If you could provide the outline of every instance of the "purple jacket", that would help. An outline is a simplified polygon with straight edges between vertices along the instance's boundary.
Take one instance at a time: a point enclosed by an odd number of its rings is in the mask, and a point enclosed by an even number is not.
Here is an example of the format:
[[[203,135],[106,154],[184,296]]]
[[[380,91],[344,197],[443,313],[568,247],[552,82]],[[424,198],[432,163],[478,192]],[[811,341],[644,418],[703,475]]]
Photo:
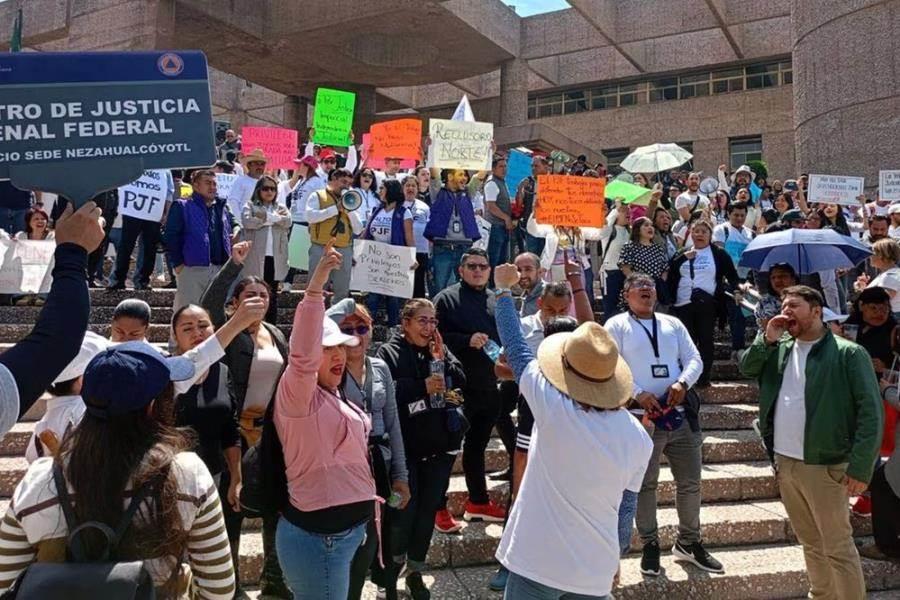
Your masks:
[[[476,220],[471,200],[465,192],[451,192],[445,188],[441,188],[436,198],[432,203],[429,221],[426,226],[424,233],[425,238],[432,241],[436,239],[446,238],[451,216],[455,207],[460,216],[465,236],[470,240],[475,241],[479,240],[481,236]]]
[[[176,200],[171,208],[166,225],[165,239],[168,254],[173,267],[181,265],[193,266],[223,265],[230,257],[233,219],[227,208],[225,199],[217,197],[212,207],[207,207],[205,199],[194,193],[190,198]],[[212,224],[209,217],[213,218]]]

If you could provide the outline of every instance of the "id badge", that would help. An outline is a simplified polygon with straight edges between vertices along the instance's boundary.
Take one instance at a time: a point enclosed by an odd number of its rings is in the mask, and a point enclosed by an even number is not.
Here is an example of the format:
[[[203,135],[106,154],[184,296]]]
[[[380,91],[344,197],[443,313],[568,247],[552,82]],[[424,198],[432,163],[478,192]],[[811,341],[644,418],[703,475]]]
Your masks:
[[[453,221],[452,226],[452,231],[455,235],[461,233],[461,225],[460,221]]]
[[[652,378],[664,379],[669,378],[669,372],[668,365],[662,364],[655,365],[651,365]]]

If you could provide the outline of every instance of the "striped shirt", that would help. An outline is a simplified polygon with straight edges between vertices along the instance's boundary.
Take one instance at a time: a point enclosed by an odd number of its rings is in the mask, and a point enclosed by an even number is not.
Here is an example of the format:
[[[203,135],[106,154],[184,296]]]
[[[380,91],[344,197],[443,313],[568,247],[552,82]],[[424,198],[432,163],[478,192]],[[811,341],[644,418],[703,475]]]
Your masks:
[[[231,600],[235,589],[234,573],[220,500],[213,479],[205,465],[194,452],[182,452],[176,456],[171,469],[178,483],[178,509],[187,534],[187,568],[183,564],[178,567],[178,598],[194,597],[209,600]],[[53,457],[44,457],[32,463],[16,490],[0,525],[0,594],[8,589],[23,570],[35,560],[64,560],[67,528],[53,481]],[[175,556],[148,559],[145,565],[158,589],[169,580],[178,561]]]

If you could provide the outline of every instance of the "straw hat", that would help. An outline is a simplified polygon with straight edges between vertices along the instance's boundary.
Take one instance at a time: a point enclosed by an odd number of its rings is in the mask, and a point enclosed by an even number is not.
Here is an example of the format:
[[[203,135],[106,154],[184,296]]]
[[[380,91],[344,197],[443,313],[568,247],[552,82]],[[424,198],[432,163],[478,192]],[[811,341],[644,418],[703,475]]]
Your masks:
[[[242,163],[246,164],[253,161],[257,161],[267,163],[267,158],[262,150],[257,148],[248,154],[244,154],[240,159]]]
[[[632,395],[633,378],[629,367],[620,355],[615,342],[604,328],[592,321],[581,325],[573,332],[556,334],[545,339],[538,348],[538,360],[541,371],[554,387],[578,402],[605,409],[615,409],[627,403]]]

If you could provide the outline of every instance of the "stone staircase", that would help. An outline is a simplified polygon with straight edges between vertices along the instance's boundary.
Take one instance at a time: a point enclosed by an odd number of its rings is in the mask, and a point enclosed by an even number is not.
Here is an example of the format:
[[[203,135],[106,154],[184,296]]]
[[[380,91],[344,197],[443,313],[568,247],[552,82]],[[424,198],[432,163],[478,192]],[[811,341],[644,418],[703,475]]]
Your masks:
[[[806,597],[807,587],[802,551],[795,540],[763,448],[750,425],[758,412],[756,383],[742,380],[736,364],[731,360],[726,338],[718,334],[712,387],[702,393],[701,422],[703,429],[702,525],[704,542],[725,566],[725,574],[713,575],[673,562],[667,551],[663,557],[664,574],[657,578],[643,577],[639,571],[639,541],[633,540],[631,554],[622,561],[621,586],[615,594],[617,599],[643,599],[648,598],[738,600]],[[498,524],[468,523],[459,535],[435,534],[428,561],[432,569],[426,576],[434,599],[501,598],[488,590],[486,583],[497,567],[493,557],[503,529]],[[113,307],[125,297],[141,297],[153,307],[153,323],[149,335],[151,342],[162,343],[167,340],[173,293],[169,290],[109,293],[93,289],[91,329],[106,335]],[[0,442],[0,510],[5,510],[8,499],[27,468],[23,453],[35,423],[45,408],[42,400]],[[862,559],[871,599],[900,598],[900,565]],[[658,521],[662,548],[671,547],[677,532],[677,515],[674,507],[675,487],[670,469],[664,464],[660,473]],[[262,564],[262,544],[259,521],[246,520],[241,543],[241,579],[249,585],[257,581]],[[0,312],[0,351],[27,333],[40,309],[31,307],[1,307]],[[467,494],[461,463],[457,461],[449,486],[449,510],[460,517]],[[302,296],[299,292],[282,292],[279,296],[279,326],[289,335],[293,311]],[[489,471],[506,469],[508,457],[498,437],[490,441],[486,458]],[[871,535],[870,519],[851,517],[857,537]],[[492,499],[505,502],[508,483],[489,482]],[[375,345],[386,337],[385,327],[375,328]],[[374,588],[368,583],[363,597],[374,598]]]

